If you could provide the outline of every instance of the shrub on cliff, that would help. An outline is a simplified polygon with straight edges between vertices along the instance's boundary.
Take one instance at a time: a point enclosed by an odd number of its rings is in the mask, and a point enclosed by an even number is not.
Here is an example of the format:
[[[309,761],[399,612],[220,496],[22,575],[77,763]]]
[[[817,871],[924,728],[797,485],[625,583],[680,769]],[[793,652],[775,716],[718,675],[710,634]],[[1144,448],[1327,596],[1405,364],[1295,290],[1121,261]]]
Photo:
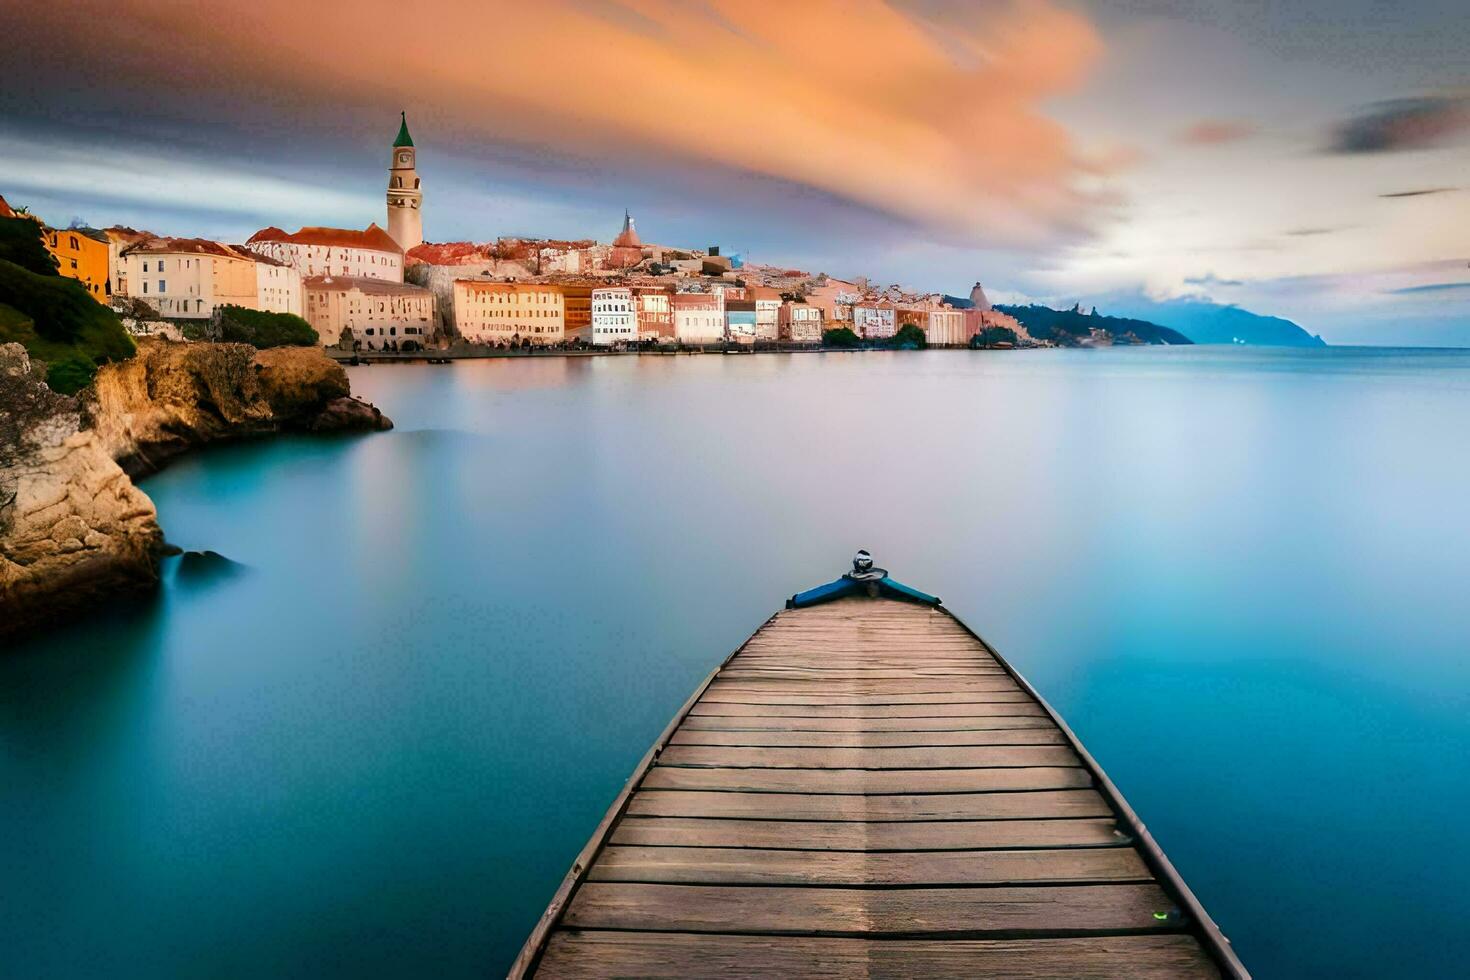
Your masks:
[[[24,218],[2,218],[0,222],[0,260],[9,261],[37,275],[56,276],[58,268],[56,258],[45,248],[42,227],[38,222]]]
[[[822,336],[822,345],[827,347],[844,348],[854,348],[860,346],[861,340],[849,327],[825,329]]]
[[[259,349],[284,346],[317,346],[320,342],[317,332],[302,318],[293,314],[269,312],[228,305],[217,308],[218,336],[222,341],[247,343]]]
[[[20,342],[32,357],[48,364],[47,384],[55,391],[69,395],[90,383],[98,365],[131,357],[135,346],[114,312],[93,300],[83,285],[75,280],[53,275],[38,275],[14,263],[0,259],[0,342]]]

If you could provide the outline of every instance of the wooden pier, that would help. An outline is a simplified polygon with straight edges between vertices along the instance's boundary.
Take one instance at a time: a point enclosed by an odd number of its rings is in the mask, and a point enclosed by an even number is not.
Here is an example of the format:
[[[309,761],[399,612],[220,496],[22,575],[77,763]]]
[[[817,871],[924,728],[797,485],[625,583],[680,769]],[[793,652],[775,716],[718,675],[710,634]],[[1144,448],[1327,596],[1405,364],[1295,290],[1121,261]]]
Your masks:
[[[645,757],[571,869],[511,970],[511,977],[884,976],[1156,978],[1249,977],[1225,940],[1114,787],[1057,715],[1005,661],[941,606],[854,595],[776,614],[700,686]]]

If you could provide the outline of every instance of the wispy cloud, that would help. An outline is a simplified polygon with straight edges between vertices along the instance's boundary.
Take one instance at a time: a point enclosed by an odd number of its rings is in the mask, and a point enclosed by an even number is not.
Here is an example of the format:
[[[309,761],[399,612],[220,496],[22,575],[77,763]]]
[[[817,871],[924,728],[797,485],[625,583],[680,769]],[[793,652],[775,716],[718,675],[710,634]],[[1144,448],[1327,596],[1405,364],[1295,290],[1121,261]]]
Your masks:
[[[1193,145],[1218,145],[1236,142],[1246,139],[1256,132],[1256,126],[1241,121],[1208,119],[1199,121],[1178,134],[1177,139],[1181,143]]]
[[[1331,136],[1329,152],[1344,154],[1380,153],[1428,148],[1440,145],[1470,130],[1470,99],[1459,96],[1434,95],[1385,101],[1369,107],[1358,115],[1339,124]]]
[[[1444,187],[1432,188],[1386,193],[1380,194],[1379,197],[1392,199],[1399,198],[1411,198],[1423,196],[1450,193],[1456,190],[1456,188]]]
[[[1470,281],[1464,282],[1436,283],[1406,287],[1385,291],[1392,295],[1400,295],[1470,291]]]
[[[1211,287],[1239,287],[1245,285],[1244,280],[1219,278],[1212,272],[1203,276],[1195,277],[1187,277],[1183,279],[1183,283],[1188,286]]]
[[[1330,227],[1304,227],[1286,230],[1285,234],[1294,237],[1312,237],[1332,234],[1342,229]]]

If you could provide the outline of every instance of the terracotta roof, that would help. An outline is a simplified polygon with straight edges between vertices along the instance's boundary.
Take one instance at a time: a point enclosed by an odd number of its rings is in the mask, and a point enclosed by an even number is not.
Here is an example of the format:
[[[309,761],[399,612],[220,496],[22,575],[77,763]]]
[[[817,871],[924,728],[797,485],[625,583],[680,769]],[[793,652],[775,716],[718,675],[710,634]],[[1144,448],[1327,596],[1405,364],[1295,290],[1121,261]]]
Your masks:
[[[147,252],[160,254],[175,253],[203,254],[238,259],[246,261],[254,261],[256,256],[239,252],[229,245],[200,238],[184,238],[152,237],[140,240],[124,249],[123,254]]]
[[[289,264],[266,255],[252,251],[240,245],[231,245],[230,248],[240,253],[245,257],[264,265],[283,267],[289,267]]]
[[[16,213],[8,204],[2,195],[0,195],[0,217],[7,218],[12,218],[17,217]]]
[[[720,305],[720,299],[717,294],[709,293],[673,293],[670,298],[673,306],[699,309],[711,307]]]
[[[316,226],[307,226],[294,233],[289,234],[279,228],[273,226],[258,231],[247,240],[247,245],[270,242],[366,249],[403,254],[402,248],[380,227],[373,223],[364,231]]]
[[[364,293],[384,295],[421,294],[426,296],[431,295],[428,289],[411,284],[395,282],[367,277],[340,276],[311,276],[303,279],[303,288],[330,291],[338,290],[346,291],[355,289]]]

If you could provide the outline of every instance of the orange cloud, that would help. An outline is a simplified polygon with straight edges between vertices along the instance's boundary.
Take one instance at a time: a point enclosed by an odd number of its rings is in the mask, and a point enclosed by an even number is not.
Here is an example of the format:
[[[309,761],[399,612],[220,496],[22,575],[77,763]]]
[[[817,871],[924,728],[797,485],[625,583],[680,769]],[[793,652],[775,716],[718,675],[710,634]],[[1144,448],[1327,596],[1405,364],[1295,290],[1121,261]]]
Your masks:
[[[924,227],[939,236],[991,243],[1041,242],[1084,225],[1095,200],[1080,186],[1093,168],[1062,127],[1043,113],[1045,101],[1080,87],[1101,54],[1101,40],[1087,19],[1046,0],[1008,0],[924,15],[878,0],[685,0],[543,0],[535,3],[363,1],[343,5],[287,0],[255,0],[241,4],[180,4],[172,0],[119,0],[98,9],[113,26],[108,44],[147,43],[149,57],[167,60],[194,49],[208,56],[222,99],[251,98],[252,90],[296,88],[303,103],[406,108],[462,142],[506,140],[559,153],[668,167],[723,167],[799,184]]]

